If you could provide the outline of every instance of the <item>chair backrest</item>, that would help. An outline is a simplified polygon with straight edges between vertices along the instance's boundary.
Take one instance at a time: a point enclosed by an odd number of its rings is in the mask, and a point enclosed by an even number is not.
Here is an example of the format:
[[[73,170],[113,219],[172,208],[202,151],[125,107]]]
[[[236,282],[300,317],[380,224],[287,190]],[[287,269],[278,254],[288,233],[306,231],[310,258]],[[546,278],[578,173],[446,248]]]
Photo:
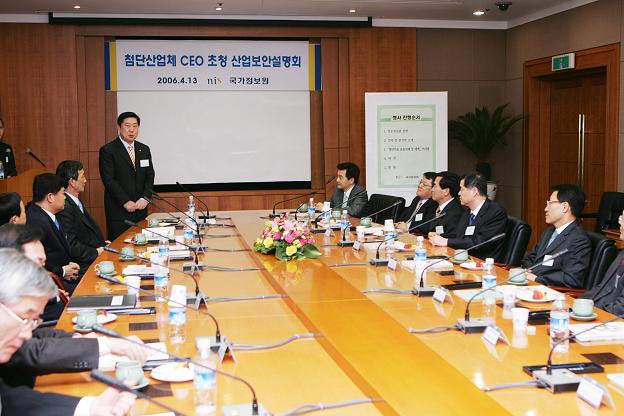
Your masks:
[[[500,257],[496,259],[496,262],[505,264],[516,267],[520,265],[526,251],[532,231],[530,225],[523,221],[510,215],[507,220],[506,233],[506,237],[503,243],[503,248]]]
[[[376,194],[372,194],[363,211],[363,216],[368,216],[394,204],[395,202],[400,201],[400,203],[393,207],[377,214],[372,217],[372,222],[383,224],[386,219],[393,219],[396,223],[400,214],[403,210],[405,206],[405,198],[390,195]]]
[[[591,242],[592,250],[592,256],[585,282],[585,288],[589,289],[599,284],[603,278],[607,270],[617,255],[617,249],[615,246],[615,242],[601,234],[591,232],[587,232],[588,235]]]
[[[597,217],[595,232],[599,233],[604,229],[612,229],[619,228],[618,219],[624,209],[624,193],[620,192],[604,192],[601,197]]]

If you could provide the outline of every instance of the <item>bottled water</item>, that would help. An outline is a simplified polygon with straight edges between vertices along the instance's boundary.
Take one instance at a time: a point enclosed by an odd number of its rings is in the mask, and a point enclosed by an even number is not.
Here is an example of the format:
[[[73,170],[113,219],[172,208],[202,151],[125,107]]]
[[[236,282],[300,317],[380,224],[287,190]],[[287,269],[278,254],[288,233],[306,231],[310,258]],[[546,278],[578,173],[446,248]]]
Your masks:
[[[395,251],[394,243],[396,238],[396,232],[392,218],[388,220],[385,220],[384,228],[384,232],[385,250],[388,257],[392,255]]]
[[[348,231],[348,229],[350,225],[349,219],[348,212],[347,210],[342,210],[341,219],[341,229],[342,233],[345,237],[345,240],[349,240],[350,234]]]
[[[551,348],[558,342],[569,336],[569,308],[565,299],[565,295],[561,294],[558,294],[556,299],[553,303],[550,315],[550,346]],[[569,348],[569,340],[565,340],[557,345],[554,349],[555,352],[567,352]]]
[[[482,288],[483,290],[491,288],[495,286],[497,282],[495,274],[493,270],[494,262],[492,258],[487,258],[484,264],[484,273],[482,281]],[[483,293],[483,298],[484,304],[490,306],[495,304],[496,300],[496,292],[493,288],[493,290],[489,290]]]
[[[308,216],[308,221],[311,225],[315,218],[315,207],[314,198],[312,197],[310,198],[309,199],[307,212]]]
[[[189,202],[187,206],[188,215],[191,217],[193,217],[195,213],[195,207],[196,209],[194,202],[192,194],[190,197],[189,195]]]
[[[197,353],[194,361],[203,366],[194,365],[194,374],[195,414],[203,416],[210,415],[215,415],[217,410],[217,383],[216,372],[212,370],[216,368],[218,361],[215,353],[211,349],[210,338],[206,337],[197,337],[196,340]]]
[[[158,253],[162,264],[166,265],[169,255],[169,240],[166,238],[159,238]]]
[[[418,236],[416,242],[415,257],[414,255],[415,264],[417,269],[423,269],[426,265],[427,256],[427,252],[424,243],[424,236]]]
[[[186,287],[179,285],[173,285],[171,289],[171,299],[168,303],[169,317],[169,340],[171,344],[180,344],[185,342],[186,328],[186,309],[184,305],[186,304]]]
[[[188,245],[192,245],[194,233],[192,229],[188,228],[185,228],[183,235],[184,237],[184,244]]]
[[[323,204],[322,218],[323,226],[329,228],[330,226],[331,210],[331,206],[330,202],[325,201]]]
[[[163,302],[165,301],[164,297],[168,297],[168,286],[169,282],[168,271],[165,267],[159,266],[155,266],[154,283],[155,296],[156,302]]]

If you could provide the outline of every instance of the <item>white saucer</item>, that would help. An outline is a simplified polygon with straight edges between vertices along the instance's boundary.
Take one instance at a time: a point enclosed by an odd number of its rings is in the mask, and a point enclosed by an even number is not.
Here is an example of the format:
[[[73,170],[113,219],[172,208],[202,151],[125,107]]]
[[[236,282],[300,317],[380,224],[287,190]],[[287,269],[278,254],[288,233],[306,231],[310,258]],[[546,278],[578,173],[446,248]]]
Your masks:
[[[92,329],[90,328],[81,328],[76,325],[74,325],[73,328],[74,331],[79,333],[84,334],[92,332]]]
[[[573,313],[570,313],[570,317],[574,320],[579,321],[592,321],[596,319],[597,317],[597,313],[594,312],[592,315],[586,316],[578,316]]]
[[[527,285],[529,280],[527,279],[526,279],[522,282],[507,281],[506,284],[508,284],[518,286],[523,286]]]
[[[149,385],[150,383],[148,378],[144,376],[143,377],[136,385],[130,387],[134,390],[139,390]]]

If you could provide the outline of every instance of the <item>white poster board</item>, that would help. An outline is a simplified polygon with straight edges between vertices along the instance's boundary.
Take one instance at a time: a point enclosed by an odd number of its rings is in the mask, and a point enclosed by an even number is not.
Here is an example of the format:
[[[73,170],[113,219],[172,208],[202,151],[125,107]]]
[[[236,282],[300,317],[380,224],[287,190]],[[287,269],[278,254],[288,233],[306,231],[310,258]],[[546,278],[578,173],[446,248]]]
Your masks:
[[[447,170],[448,160],[447,111],[447,92],[406,92],[402,93],[365,93],[366,168],[366,187],[369,195],[376,193],[404,197],[408,205],[415,196],[418,184],[424,172],[430,171],[437,172]]]

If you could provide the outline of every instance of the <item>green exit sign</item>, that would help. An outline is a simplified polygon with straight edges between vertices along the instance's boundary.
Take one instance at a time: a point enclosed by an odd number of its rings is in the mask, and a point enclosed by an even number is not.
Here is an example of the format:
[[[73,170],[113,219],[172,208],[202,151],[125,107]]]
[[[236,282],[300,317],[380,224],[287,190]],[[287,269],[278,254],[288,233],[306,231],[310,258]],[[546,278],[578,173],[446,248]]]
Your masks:
[[[569,53],[567,54],[559,55],[551,57],[551,67],[552,71],[558,71],[563,70],[570,69],[574,68],[575,64],[575,53]]]

